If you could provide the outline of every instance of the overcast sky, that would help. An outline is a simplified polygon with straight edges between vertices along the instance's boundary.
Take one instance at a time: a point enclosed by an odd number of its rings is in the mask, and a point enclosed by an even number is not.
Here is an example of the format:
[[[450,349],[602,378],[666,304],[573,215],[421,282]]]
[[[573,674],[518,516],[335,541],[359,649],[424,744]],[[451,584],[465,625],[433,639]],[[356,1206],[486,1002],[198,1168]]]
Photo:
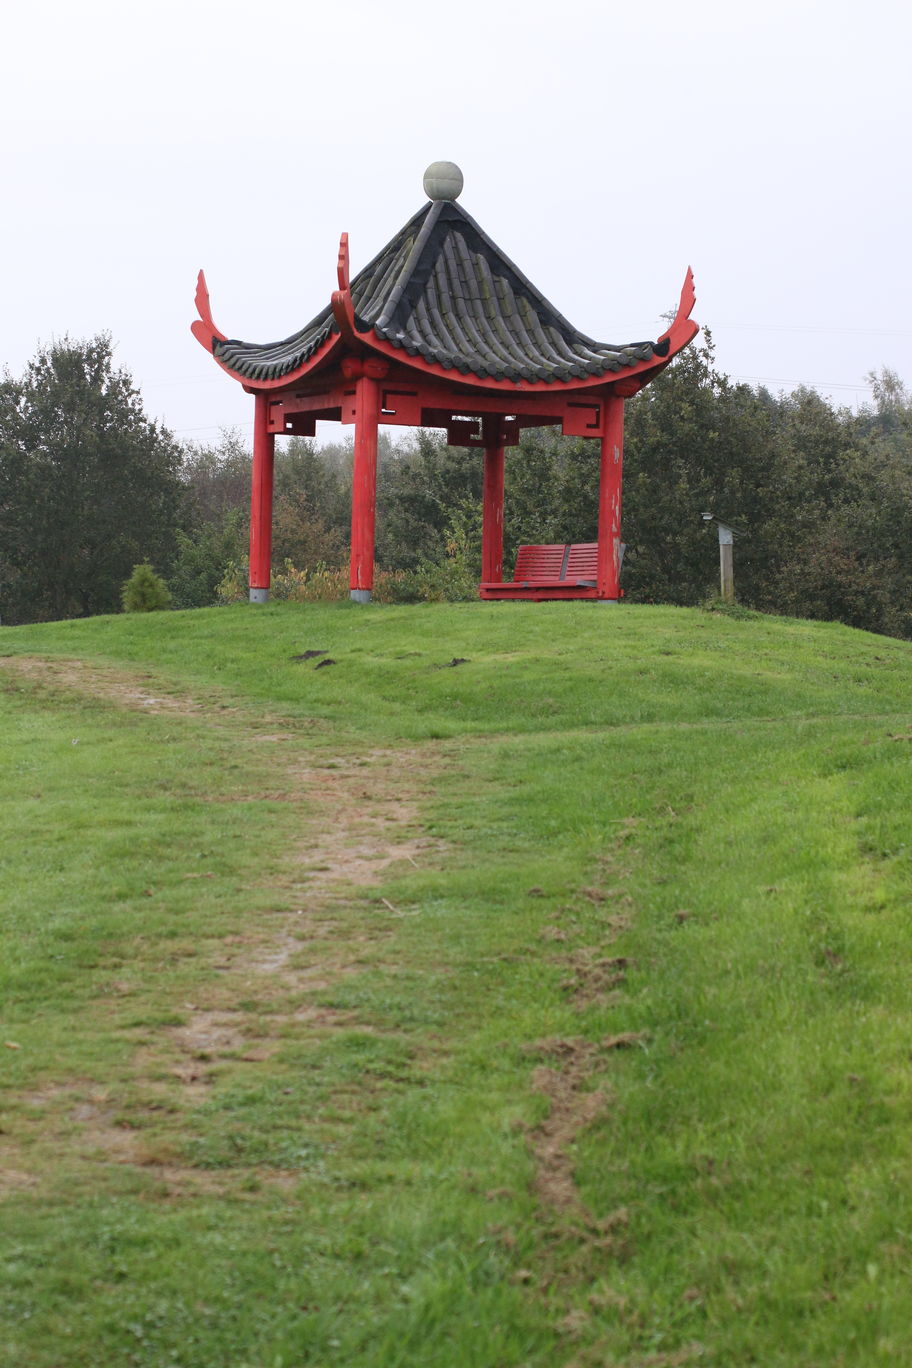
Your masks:
[[[442,6],[427,0],[244,3],[228,0],[160,0],[140,7],[117,0],[38,0],[6,9],[0,71],[0,104],[5,128],[0,226],[0,360],[18,374],[41,342],[109,331],[147,406],[183,440],[214,441],[224,426],[252,430],[252,402],[190,335],[196,272],[205,267],[216,323],[227,335],[257,342],[276,341],[299,328],[330,300],[340,231],[350,233],[353,274],[423,205],[422,172],[436,158],[456,161],[466,177],[460,203],[572,323],[605,342],[657,337],[663,312],[675,306],[688,263],[696,273],[697,320],[713,329],[721,370],[776,390],[812,384],[842,404],[866,401],[865,373],[888,365],[912,383],[909,159],[912,11],[898,0],[849,4],[839,0],[660,0],[624,7],[604,0],[469,0]]]

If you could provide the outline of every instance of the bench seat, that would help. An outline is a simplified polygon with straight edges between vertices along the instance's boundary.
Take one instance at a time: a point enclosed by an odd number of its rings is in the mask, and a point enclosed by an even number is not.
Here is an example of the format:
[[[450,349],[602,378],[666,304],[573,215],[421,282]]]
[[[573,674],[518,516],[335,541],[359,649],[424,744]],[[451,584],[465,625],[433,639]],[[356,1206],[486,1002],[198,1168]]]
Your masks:
[[[482,599],[522,598],[535,600],[597,598],[597,567],[598,543],[523,545],[518,549],[513,581],[481,583],[479,592]]]

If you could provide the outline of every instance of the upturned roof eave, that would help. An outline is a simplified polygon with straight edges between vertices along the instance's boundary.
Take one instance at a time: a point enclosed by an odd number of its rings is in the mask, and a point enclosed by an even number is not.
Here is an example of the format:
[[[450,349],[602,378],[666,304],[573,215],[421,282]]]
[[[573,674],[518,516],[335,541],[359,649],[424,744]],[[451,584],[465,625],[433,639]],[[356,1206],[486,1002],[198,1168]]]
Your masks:
[[[446,384],[462,395],[473,390],[485,393],[550,395],[616,387],[621,382],[660,373],[672,358],[674,351],[658,360],[654,357],[614,371],[563,380],[536,380],[483,377],[428,361],[419,354],[411,355],[402,347],[396,347],[372,330],[356,334],[359,346],[353,347],[337,333],[331,335],[305,363],[284,375],[270,378],[254,379],[235,370],[215,356],[216,363],[250,393],[273,393],[298,388],[309,379],[318,380],[329,367],[336,368],[346,358],[374,355],[413,373],[417,384],[422,379]],[[699,330],[694,323],[689,340]]]
[[[372,328],[362,331],[354,330],[347,339],[341,331],[333,331],[304,363],[281,376],[254,379],[234,369],[212,352],[213,343],[224,336],[214,328],[210,318],[192,324],[194,334],[213,355],[218,365],[251,393],[280,391],[300,387],[300,383],[349,357],[363,357],[370,354],[383,358],[422,377],[457,387],[460,395],[472,390],[487,393],[543,395],[600,389],[628,388],[636,381],[634,392],[654,379],[699,332],[699,325],[689,316],[695,302],[692,273],[688,267],[677,313],[673,322],[656,344],[664,353],[613,371],[566,379],[538,380],[483,377],[429,361],[418,353],[413,355],[382,337]]]

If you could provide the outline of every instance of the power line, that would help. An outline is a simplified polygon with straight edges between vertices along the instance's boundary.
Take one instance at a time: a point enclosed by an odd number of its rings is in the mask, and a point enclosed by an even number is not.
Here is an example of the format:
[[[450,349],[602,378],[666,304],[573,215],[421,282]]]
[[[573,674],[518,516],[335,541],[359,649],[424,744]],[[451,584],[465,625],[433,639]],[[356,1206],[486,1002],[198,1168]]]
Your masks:
[[[147,380],[140,382],[140,388],[160,388],[191,384],[206,385],[222,382],[222,375],[217,375],[202,377],[188,376],[167,380],[163,379]]]
[[[797,380],[784,377],[772,377],[737,375],[732,375],[728,378],[738,381],[759,384],[778,384],[811,389],[838,390],[847,390],[857,392],[870,392],[872,387],[870,383],[864,384],[851,384],[843,382],[836,382],[816,380]]]
[[[239,429],[253,429],[254,425],[253,421],[245,421],[243,422],[228,422],[216,423],[191,427],[175,428],[170,429],[174,434],[207,431],[221,431]]]
[[[739,323],[716,321],[707,324],[712,332],[722,328],[753,331],[795,332],[895,337],[905,337],[912,336],[912,329],[894,329],[850,327],[840,325],[784,323],[780,324],[750,323]]]

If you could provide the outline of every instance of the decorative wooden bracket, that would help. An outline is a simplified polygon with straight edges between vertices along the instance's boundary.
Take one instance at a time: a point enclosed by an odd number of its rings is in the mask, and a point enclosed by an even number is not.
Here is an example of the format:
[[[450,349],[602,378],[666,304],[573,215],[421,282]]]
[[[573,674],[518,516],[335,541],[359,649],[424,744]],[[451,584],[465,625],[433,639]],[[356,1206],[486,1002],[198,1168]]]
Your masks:
[[[205,277],[204,270],[200,270],[198,276],[195,304],[200,317],[191,324],[191,332],[204,347],[211,352],[215,341],[223,341],[227,338],[215,325],[212,317],[209,294]]]
[[[385,359],[368,356],[367,358],[357,357],[343,357],[340,368],[345,379],[350,380],[358,379],[364,376],[377,380],[385,378],[389,372],[389,364]]]
[[[349,248],[348,234],[342,232],[337,263],[337,276],[339,289],[332,294],[331,303],[333,315],[345,342],[351,344],[356,342],[355,319],[350,286]]]
[[[613,387],[613,393],[618,396],[625,399],[634,397],[647,383],[647,379],[643,379],[636,377],[632,377],[617,382]]]
[[[486,449],[496,446],[517,446],[520,440],[520,426],[517,416],[488,413],[464,416],[449,415],[446,423],[447,445]]]

